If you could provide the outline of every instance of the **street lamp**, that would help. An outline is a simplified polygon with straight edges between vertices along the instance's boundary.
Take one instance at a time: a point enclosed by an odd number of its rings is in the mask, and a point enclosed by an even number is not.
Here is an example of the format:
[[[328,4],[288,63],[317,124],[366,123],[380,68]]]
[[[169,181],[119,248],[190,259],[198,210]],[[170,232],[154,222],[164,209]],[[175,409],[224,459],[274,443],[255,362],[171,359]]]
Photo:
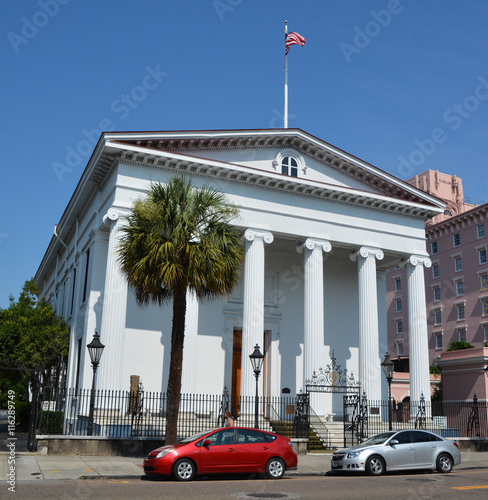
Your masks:
[[[258,379],[261,372],[264,356],[260,351],[258,344],[255,345],[254,351],[249,357],[253,368],[256,381],[255,409],[255,428],[257,429],[259,428],[258,423],[258,410],[259,406],[258,401]]]
[[[383,361],[381,364],[384,373],[388,383],[388,410],[389,430],[392,431],[392,418],[391,397],[391,384],[393,376],[393,372],[394,364],[391,360],[389,354],[387,352]]]
[[[93,374],[89,413],[89,417],[87,433],[88,437],[93,435],[93,421],[94,413],[95,391],[95,376],[100,360],[103,350],[105,347],[100,341],[100,336],[96,331],[91,342],[87,346],[91,361],[93,369]]]

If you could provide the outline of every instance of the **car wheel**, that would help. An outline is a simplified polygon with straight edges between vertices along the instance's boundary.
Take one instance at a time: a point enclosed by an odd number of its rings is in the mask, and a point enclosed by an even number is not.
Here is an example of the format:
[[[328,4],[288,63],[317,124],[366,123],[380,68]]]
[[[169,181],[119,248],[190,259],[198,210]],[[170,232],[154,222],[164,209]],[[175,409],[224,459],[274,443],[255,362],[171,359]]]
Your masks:
[[[436,463],[436,468],[438,472],[447,473],[449,473],[452,469],[453,465],[453,461],[451,456],[445,453],[443,453],[438,456]]]
[[[372,455],[374,456],[369,457],[366,463],[366,470],[369,475],[380,476],[385,472],[385,463],[381,456],[376,455]]]
[[[272,458],[267,462],[265,470],[266,476],[271,479],[281,479],[285,472],[285,465],[282,459],[278,458]]]
[[[184,458],[177,460],[174,464],[172,468],[172,473],[174,478],[179,481],[191,481],[194,477],[196,469],[194,462],[188,459]]]

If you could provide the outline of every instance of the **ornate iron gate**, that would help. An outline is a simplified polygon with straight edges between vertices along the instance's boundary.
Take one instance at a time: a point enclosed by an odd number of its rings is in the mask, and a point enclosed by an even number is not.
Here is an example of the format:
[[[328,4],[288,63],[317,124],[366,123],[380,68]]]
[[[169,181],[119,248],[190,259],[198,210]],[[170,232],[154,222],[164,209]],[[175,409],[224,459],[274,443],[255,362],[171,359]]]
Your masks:
[[[341,393],[346,395],[343,398],[344,432],[344,446],[349,432],[354,439],[361,440],[367,435],[368,414],[366,394],[361,397],[360,383],[354,379],[354,374],[348,374],[347,369],[343,369],[337,363],[334,354],[332,350],[331,363],[327,365],[325,369],[321,368],[318,373],[314,371],[311,379],[307,379],[305,383],[307,393],[315,392],[322,393]]]
[[[343,400],[344,416],[344,447],[348,447],[347,440],[348,433],[350,434],[351,440],[351,445],[360,444],[364,439],[368,437],[368,404],[366,395],[363,391],[363,395],[357,394],[344,396]]]

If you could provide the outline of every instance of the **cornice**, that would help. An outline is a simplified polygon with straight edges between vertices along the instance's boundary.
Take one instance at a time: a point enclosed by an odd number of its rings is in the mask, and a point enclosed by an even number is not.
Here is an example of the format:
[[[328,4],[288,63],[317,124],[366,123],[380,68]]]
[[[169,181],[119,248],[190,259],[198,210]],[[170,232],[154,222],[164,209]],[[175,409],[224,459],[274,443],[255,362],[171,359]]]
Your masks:
[[[426,234],[429,238],[441,236],[456,232],[467,226],[477,225],[485,221],[488,217],[488,203],[486,203],[468,211],[457,215],[449,219],[440,222],[435,225],[426,228]]]

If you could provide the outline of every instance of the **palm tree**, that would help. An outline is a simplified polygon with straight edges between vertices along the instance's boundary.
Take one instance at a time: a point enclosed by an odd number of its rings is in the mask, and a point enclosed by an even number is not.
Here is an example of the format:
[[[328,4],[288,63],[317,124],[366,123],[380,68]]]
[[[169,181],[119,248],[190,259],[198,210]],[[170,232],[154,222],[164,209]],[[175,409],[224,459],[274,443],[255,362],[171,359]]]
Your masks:
[[[136,201],[121,231],[121,243],[118,249],[118,258],[124,275],[134,290],[139,306],[154,303],[160,305],[173,300],[171,355],[167,393],[167,412],[166,443],[177,442],[177,423],[180,400],[187,290],[193,291],[199,299],[208,299],[225,295],[237,284],[243,255],[241,236],[236,227],[229,223],[239,215],[237,207],[227,203],[224,194],[207,187],[198,190],[183,178],[172,177],[167,184],[152,184],[147,197]]]

